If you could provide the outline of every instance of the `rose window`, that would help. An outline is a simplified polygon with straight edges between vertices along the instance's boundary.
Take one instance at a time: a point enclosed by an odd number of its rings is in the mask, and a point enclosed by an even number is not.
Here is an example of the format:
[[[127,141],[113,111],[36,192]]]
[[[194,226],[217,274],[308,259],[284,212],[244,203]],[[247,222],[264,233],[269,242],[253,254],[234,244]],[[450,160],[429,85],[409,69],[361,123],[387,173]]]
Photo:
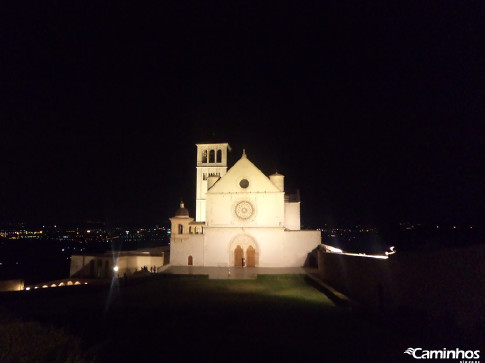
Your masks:
[[[245,220],[249,218],[253,215],[254,209],[250,202],[244,201],[242,201],[237,204],[235,208],[236,215],[240,218]]]

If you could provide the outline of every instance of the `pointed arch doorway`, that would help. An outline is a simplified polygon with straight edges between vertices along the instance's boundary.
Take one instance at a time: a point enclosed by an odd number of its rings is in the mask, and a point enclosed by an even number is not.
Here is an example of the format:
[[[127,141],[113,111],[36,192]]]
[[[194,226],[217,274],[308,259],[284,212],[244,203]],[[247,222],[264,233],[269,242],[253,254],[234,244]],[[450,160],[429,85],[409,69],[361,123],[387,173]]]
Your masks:
[[[255,250],[253,246],[249,246],[246,251],[246,266],[249,267],[255,267],[255,256],[256,254]]]
[[[244,255],[244,253],[242,248],[240,245],[236,245],[238,246],[234,249],[234,266],[238,267],[242,267],[242,262]]]
[[[242,267],[242,262],[244,258],[245,260],[244,265],[247,267],[254,267],[259,266],[260,251],[258,244],[254,238],[250,235],[245,233],[241,233],[233,237],[231,241],[228,244],[228,262],[229,266]]]

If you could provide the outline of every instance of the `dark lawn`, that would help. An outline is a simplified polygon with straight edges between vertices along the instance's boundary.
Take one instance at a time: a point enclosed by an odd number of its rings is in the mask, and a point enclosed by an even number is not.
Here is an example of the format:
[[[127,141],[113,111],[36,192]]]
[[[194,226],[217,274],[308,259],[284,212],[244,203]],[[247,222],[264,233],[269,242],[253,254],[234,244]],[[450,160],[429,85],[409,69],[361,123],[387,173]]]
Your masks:
[[[215,361],[258,361],[267,359],[282,361],[394,361],[398,360],[409,361],[403,354],[405,348],[423,346],[424,333],[410,335],[381,323],[375,318],[365,317],[346,308],[335,306],[327,296],[306,282],[305,276],[261,276],[256,280],[210,280],[202,276],[181,276],[153,275],[148,277],[129,280],[126,287],[121,280],[111,288],[90,286],[61,288],[17,293],[3,296],[3,307],[9,316],[15,316],[24,322],[35,321],[47,328],[61,328],[65,334],[79,340],[84,358],[98,362],[127,362],[146,361],[157,362],[165,359]]]

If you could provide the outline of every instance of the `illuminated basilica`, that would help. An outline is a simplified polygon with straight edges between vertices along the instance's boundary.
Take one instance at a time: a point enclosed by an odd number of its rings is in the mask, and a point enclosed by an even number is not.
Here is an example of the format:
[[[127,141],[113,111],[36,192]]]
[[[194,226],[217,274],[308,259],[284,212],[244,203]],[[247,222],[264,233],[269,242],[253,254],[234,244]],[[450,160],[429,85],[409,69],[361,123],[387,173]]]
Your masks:
[[[244,151],[241,158],[227,171],[227,154],[229,146],[226,142],[213,144],[197,144],[196,217],[192,219],[182,203],[171,220],[170,264],[176,266],[222,266],[271,267],[298,267],[306,265],[310,254],[321,242],[320,232],[315,230],[300,230],[300,201],[299,194],[286,194],[284,188],[284,176],[276,173],[267,177],[248,159]]]

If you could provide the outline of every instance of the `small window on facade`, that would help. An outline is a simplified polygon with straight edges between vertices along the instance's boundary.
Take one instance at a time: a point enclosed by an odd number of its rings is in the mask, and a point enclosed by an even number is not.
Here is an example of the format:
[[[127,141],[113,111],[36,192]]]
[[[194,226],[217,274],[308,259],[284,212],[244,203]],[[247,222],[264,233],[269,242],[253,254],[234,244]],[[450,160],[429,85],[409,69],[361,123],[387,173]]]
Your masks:
[[[248,188],[249,184],[249,181],[246,179],[242,179],[239,184],[241,188],[245,189]]]
[[[217,150],[217,158],[216,162],[219,163],[223,162],[222,161],[222,150]]]
[[[215,161],[215,152],[214,150],[210,150],[209,153],[209,163],[214,163]]]
[[[179,234],[183,234],[183,225],[179,224],[178,226],[178,230]]]
[[[202,163],[207,163],[207,150],[203,150],[202,155]]]

